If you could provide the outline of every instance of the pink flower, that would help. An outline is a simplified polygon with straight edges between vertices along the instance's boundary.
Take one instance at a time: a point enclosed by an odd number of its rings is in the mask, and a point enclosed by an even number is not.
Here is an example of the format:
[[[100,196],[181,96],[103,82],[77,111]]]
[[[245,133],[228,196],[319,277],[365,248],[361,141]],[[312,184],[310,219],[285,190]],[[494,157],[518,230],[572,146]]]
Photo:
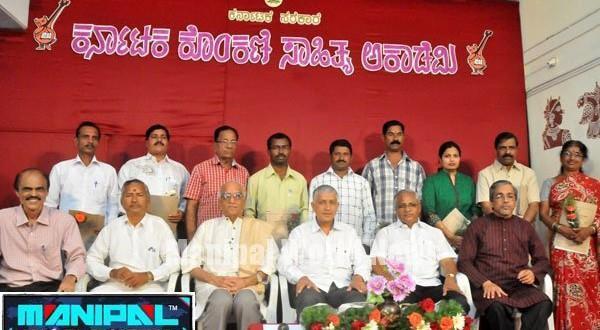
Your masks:
[[[407,291],[411,292],[415,290],[416,288],[416,284],[410,275],[406,273],[399,276],[397,279]]]
[[[398,275],[404,273],[405,269],[405,267],[403,263],[392,259],[387,259],[386,262],[387,266],[391,273],[397,276]]]
[[[565,207],[566,211],[570,212],[574,212],[576,209],[574,205],[568,205]]]
[[[403,275],[387,283],[387,288],[392,295],[394,301],[399,302],[404,300],[408,294],[414,291],[414,282],[408,275],[404,274]],[[412,283],[412,290],[410,287]]]
[[[574,213],[568,213],[566,216],[567,219],[570,220],[575,220],[577,217],[578,216]]]
[[[371,277],[367,284],[367,287],[369,291],[375,294],[380,295],[384,292],[386,286],[387,280],[382,276],[376,275]]]

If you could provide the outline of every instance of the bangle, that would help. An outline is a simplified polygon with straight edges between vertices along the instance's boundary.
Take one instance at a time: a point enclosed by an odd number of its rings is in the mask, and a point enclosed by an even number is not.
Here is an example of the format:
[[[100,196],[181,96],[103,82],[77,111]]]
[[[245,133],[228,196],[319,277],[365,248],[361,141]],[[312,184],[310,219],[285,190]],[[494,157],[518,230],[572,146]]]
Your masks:
[[[553,223],[551,227],[553,232],[558,232],[558,230],[560,225],[556,222],[554,223]]]
[[[593,224],[590,226],[593,230],[593,234],[596,234],[598,230],[597,226],[594,224]]]

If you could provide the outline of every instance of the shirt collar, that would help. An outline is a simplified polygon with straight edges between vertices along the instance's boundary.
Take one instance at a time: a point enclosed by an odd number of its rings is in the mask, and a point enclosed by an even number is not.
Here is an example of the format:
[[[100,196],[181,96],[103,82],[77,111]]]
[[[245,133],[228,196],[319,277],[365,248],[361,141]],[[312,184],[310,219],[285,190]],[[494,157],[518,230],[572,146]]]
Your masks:
[[[147,217],[148,217],[148,213],[145,213],[143,218],[142,219],[136,226],[137,227],[141,225],[141,227],[144,227],[146,222],[148,222]],[[127,214],[126,213],[123,217],[122,223],[126,225],[130,225],[134,226],[131,224],[130,223]]]
[[[315,218],[311,220],[310,221],[310,231],[314,233],[319,232],[317,231],[321,230],[320,226],[319,226],[315,215]],[[342,230],[341,226],[339,223],[339,221],[334,220],[333,227],[332,229],[338,231]]]
[[[217,155],[215,155],[209,160],[212,165],[221,165],[220,160]],[[232,167],[238,167],[238,164],[234,158],[232,161]]]
[[[85,165],[79,155],[80,154],[77,154],[74,160],[74,161],[76,164],[79,163],[85,166]],[[96,157],[95,155],[94,155],[90,163],[90,165],[93,164],[99,164],[99,162]]]
[[[411,162],[412,160],[408,155],[406,151],[403,150],[403,155],[401,161],[401,162],[404,161]],[[387,156],[385,152],[378,158],[381,160],[386,159],[387,161]]]
[[[17,208],[16,225],[17,227],[29,223],[29,221],[21,205],[20,204]],[[41,212],[36,221],[37,223],[45,225],[49,225],[49,212],[48,208],[44,206]]]
[[[150,160],[156,163],[158,163],[158,162],[155,156],[154,156],[149,153],[148,152],[145,156],[146,161],[147,160]],[[169,159],[168,155],[165,155],[165,158],[163,160],[168,163],[169,161],[170,163],[170,157]]]
[[[290,177],[295,178],[295,171],[288,165],[285,177]],[[267,168],[267,176],[277,175],[277,174],[271,164],[269,164]]]
[[[325,173],[337,176],[339,177],[335,172],[331,166],[330,166],[326,172]],[[355,173],[353,171],[352,168],[349,168],[348,170],[348,174],[345,176],[349,176]]]
[[[492,167],[495,172],[499,172],[503,170],[504,169],[504,165],[503,165],[496,159],[495,159],[493,164]],[[511,169],[520,170],[519,164],[515,159],[515,161],[512,166]]]
[[[393,224],[398,227],[400,228],[413,229],[411,228],[410,228],[398,218],[396,216],[396,220]],[[422,223],[419,218],[416,223],[413,226],[413,228],[421,228],[423,227],[423,223]]]
[[[236,224],[237,223],[242,221],[242,218],[238,217],[232,222],[229,220],[231,219],[225,216],[222,216],[222,220],[227,222],[231,224],[232,225]]]

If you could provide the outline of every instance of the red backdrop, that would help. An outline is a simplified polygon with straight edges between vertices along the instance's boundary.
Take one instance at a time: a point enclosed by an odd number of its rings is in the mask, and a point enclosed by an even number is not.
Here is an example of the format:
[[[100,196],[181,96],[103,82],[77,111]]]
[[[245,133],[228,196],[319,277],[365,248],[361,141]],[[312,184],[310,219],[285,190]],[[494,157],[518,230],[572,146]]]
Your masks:
[[[527,163],[528,156],[523,68],[518,3],[501,1],[402,1],[346,0],[312,1],[284,0],[281,6],[275,9],[272,24],[228,21],[228,9],[270,11],[263,0],[200,1],[153,1],[73,0],[58,19],[55,29],[59,39],[51,51],[36,51],[32,33],[34,29],[33,18],[51,14],[57,4],[57,0],[31,0],[30,27],[24,32],[0,32],[0,84],[2,120],[0,124],[0,207],[12,206],[16,201],[11,187],[14,174],[24,167],[36,166],[48,171],[55,162],[74,156],[73,131],[81,120],[98,122],[103,131],[98,157],[118,168],[128,159],[145,153],[143,133],[150,124],[161,123],[169,127],[173,136],[169,156],[184,163],[189,168],[212,155],[212,130],[223,123],[237,127],[241,135],[237,158],[253,173],[267,164],[265,139],[276,131],[286,132],[293,140],[292,165],[309,179],[326,169],[328,162],[327,147],[333,139],[345,137],[353,143],[355,151],[353,167],[360,170],[366,161],[382,152],[380,131],[383,121],[397,118],[405,123],[407,138],[405,148],[410,156],[422,162],[429,174],[437,168],[437,148],[444,140],[453,139],[463,147],[463,171],[473,175],[494,158],[493,138],[501,130],[512,130],[521,140],[520,159]],[[170,51],[166,58],[96,55],[89,61],[70,49],[74,22],[143,28],[146,24],[171,30]],[[271,31],[272,58],[266,65],[183,61],[177,55],[177,35],[189,24],[195,24],[202,32],[256,35],[263,27]],[[424,39],[435,45],[455,44],[459,71],[454,75],[426,75],[366,71],[361,64],[361,51],[364,41],[418,45]],[[281,36],[348,40],[355,71],[350,77],[333,68],[288,66],[284,71],[277,68],[282,53]],[[466,45],[479,42],[485,29],[495,31],[483,53],[489,64],[484,76],[472,76],[466,61]],[[286,25],[279,23],[279,13],[285,12],[322,13],[321,25],[316,26]]]

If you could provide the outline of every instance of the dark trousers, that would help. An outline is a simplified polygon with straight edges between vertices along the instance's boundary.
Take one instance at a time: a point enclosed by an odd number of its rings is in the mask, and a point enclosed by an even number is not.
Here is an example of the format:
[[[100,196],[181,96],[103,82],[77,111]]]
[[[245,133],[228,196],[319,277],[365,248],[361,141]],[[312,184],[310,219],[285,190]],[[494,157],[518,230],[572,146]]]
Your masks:
[[[5,292],[56,292],[62,281],[56,280],[48,282],[35,282],[28,285],[23,286],[19,287],[11,287],[5,284],[0,284],[0,291]]]
[[[417,303],[426,298],[431,298],[435,302],[442,300],[449,300],[451,299],[456,301],[462,306],[465,313],[468,313],[470,309],[466,297],[462,294],[458,292],[454,291],[448,291],[444,297],[443,294],[443,285],[435,286],[421,286],[417,285],[415,290],[405,298],[404,303]]]
[[[480,316],[481,324],[480,329],[493,330],[514,330],[515,326],[513,313],[515,312],[515,308],[498,302],[494,302],[486,309],[483,315]],[[548,322],[548,318],[552,312],[553,308],[553,303],[549,300],[545,300],[527,308],[518,309],[521,313],[521,329],[532,330],[543,330],[547,329]]]
[[[301,312],[304,308],[318,303],[326,303],[332,307],[337,308],[344,303],[359,302],[364,302],[366,299],[366,295],[361,293],[356,290],[347,291],[347,287],[339,288],[332,282],[328,292],[318,291],[311,288],[305,288],[300,294],[295,297],[295,306],[299,320]]]

